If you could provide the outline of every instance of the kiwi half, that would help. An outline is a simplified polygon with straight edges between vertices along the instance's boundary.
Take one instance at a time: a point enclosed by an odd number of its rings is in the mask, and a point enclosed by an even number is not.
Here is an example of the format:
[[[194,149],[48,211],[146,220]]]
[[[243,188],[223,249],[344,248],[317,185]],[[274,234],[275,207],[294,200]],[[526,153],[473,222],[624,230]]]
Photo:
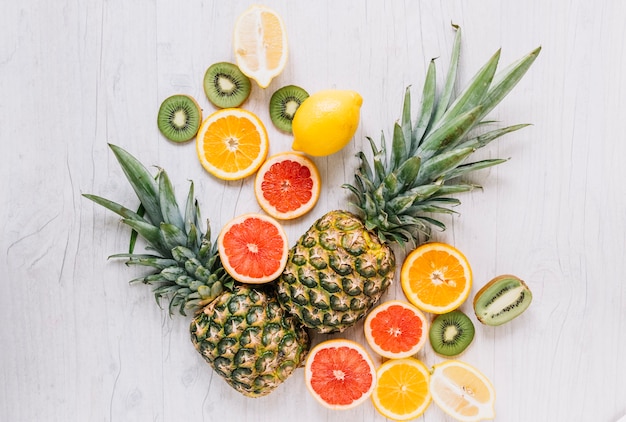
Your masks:
[[[292,134],[292,121],[298,108],[305,99],[309,97],[308,92],[297,86],[293,85],[289,85],[281,88],[274,92],[270,100],[269,109],[270,117],[275,126],[279,129]]]
[[[477,292],[474,298],[473,304],[475,313],[479,321],[484,324],[492,326],[498,326],[510,321],[518,316],[526,310],[532,301],[532,294],[525,282],[513,275],[502,275],[493,279]]]
[[[429,332],[429,339],[434,351],[438,354],[443,356],[450,357],[456,356],[462,353],[470,344],[474,338],[475,328],[469,317],[459,310],[455,310],[444,314],[437,315],[431,324]]]
[[[249,96],[251,92],[251,81],[235,64],[227,62],[219,62],[210,66],[205,73],[203,85],[206,96],[211,103],[220,108],[230,108],[240,106]]]
[[[181,94],[177,94],[169,97],[164,100],[161,105],[158,113],[157,122],[158,127],[162,134],[168,139],[175,142],[185,142],[191,140],[198,132],[202,119],[202,111],[196,100],[187,95]]]

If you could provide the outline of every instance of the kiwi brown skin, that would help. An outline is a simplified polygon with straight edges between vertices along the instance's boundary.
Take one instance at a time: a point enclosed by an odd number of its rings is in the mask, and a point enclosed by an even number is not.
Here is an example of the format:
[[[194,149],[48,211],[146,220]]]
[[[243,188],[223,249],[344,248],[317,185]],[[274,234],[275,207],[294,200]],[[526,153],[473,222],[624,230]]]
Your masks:
[[[205,72],[203,83],[204,90],[208,100],[214,105],[219,108],[229,108],[238,107],[245,102],[251,93],[252,85],[250,79],[240,71],[237,65],[227,62],[219,62],[211,65]]]
[[[183,94],[175,94],[165,99],[160,106],[157,118],[157,125],[161,133],[168,139],[176,143],[186,142],[192,139],[197,133],[202,121],[202,110],[197,102],[193,97]]]
[[[269,112],[271,120],[278,129],[288,133],[292,133],[292,121],[298,108],[305,99],[309,97],[309,95],[307,91],[300,87],[295,85],[287,85],[276,90],[271,97],[269,105]]]
[[[494,278],[481,288],[474,297],[473,303],[474,311],[478,320],[485,325],[494,326],[498,326],[506,323],[516,318],[520,315],[529,307],[532,300],[532,293],[526,283],[518,277],[510,274],[504,274]]]
[[[429,331],[429,340],[434,351],[439,355],[449,358],[456,357],[463,353],[472,342],[475,334],[475,329],[474,325],[469,317],[461,311],[457,309],[447,313],[436,316],[431,323]],[[453,334],[453,338],[446,339],[446,336]]]

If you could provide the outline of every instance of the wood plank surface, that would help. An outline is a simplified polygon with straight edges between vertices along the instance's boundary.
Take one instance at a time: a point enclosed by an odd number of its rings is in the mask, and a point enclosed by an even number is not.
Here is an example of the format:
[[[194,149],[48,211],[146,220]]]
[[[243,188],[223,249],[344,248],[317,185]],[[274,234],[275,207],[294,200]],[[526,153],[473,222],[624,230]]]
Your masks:
[[[100,0],[86,2],[25,0],[6,3],[0,16],[0,202],[1,350],[0,419],[4,421],[384,421],[370,402],[345,412],[325,410],[307,392],[300,369],[269,397],[246,399],[223,382],[194,350],[188,335],[189,318],[170,316],[156,305],[148,288],[126,282],[145,271],[106,257],[127,250],[129,232],[116,216],[80,196],[90,192],[127,204],[135,204],[133,194],[106,143],[119,144],[145,163],[166,168],[181,199],[194,179],[202,213],[216,231],[236,214],[260,211],[253,192],[253,179],[224,183],[207,174],[197,160],[193,143],[179,145],[168,142],[157,132],[156,115],[161,100],[174,93],[187,93],[198,99],[206,115],[214,109],[205,98],[201,81],[207,66],[218,61],[233,61],[232,32],[236,18],[252,1],[191,0],[187,2]],[[458,214],[445,219],[449,229],[435,233],[434,240],[451,243],[466,253],[474,271],[475,291],[495,275],[513,273],[527,281],[535,296],[528,311],[510,324],[495,328],[478,325],[473,345],[461,358],[479,368],[493,381],[497,392],[496,421],[613,422],[626,413],[626,194],[624,183],[626,96],[626,2],[616,0],[528,1],[296,1],[266,0],[284,18],[291,53],[285,70],[265,91],[256,85],[246,106],[266,123],[271,140],[270,153],[291,149],[291,138],[271,125],[267,108],[273,90],[292,83],[313,92],[326,88],[354,89],[364,97],[360,125],[352,143],[336,155],[316,159],[325,187],[314,211],[285,226],[291,244],[325,211],[348,207],[349,195],[340,184],[353,181],[357,151],[367,147],[366,136],[389,135],[400,114],[405,87],[410,86],[416,108],[429,59],[436,57],[441,85],[454,40],[453,22],[464,30],[457,92],[498,48],[502,48],[501,64],[508,64],[540,45],[543,51],[527,75],[489,117],[504,124],[533,123],[527,128],[503,138],[477,154],[486,158],[511,158],[506,164],[474,174],[471,180],[484,188],[460,195]],[[453,420],[432,404],[420,420],[429,422]],[[417,356],[429,366],[441,360],[428,346]],[[339,336],[365,343],[360,324]],[[384,299],[403,297],[398,278]],[[471,302],[461,308],[472,315]]]

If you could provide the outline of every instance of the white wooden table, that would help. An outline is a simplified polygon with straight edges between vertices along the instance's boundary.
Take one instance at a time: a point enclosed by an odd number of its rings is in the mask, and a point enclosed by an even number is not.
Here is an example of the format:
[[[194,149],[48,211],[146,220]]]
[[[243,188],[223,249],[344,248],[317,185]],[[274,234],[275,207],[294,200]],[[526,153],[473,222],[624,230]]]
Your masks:
[[[248,400],[225,385],[193,349],[187,332],[189,320],[157,308],[148,287],[127,285],[127,281],[143,271],[106,257],[127,250],[128,230],[116,216],[80,196],[92,192],[122,203],[137,204],[107,144],[119,144],[145,163],[165,167],[182,198],[193,178],[203,214],[217,231],[230,217],[258,210],[250,180],[225,183],[212,178],[199,166],[193,143],[178,146],[162,138],[155,125],[158,106],[167,95],[182,92],[198,98],[206,114],[213,110],[202,90],[203,71],[215,61],[234,60],[231,36],[235,20],[251,1],[22,1],[6,3],[0,16],[0,176],[1,363],[0,421],[382,421],[370,402],[347,412],[326,411],[307,393],[301,369],[269,397]],[[527,76],[490,116],[504,124],[533,123],[530,127],[501,139],[478,154],[512,160],[471,178],[485,188],[459,196],[462,204],[436,239],[453,244],[467,254],[475,273],[475,290],[497,274],[514,273],[528,282],[535,300],[523,317],[494,329],[479,325],[474,343],[462,357],[491,377],[497,391],[497,421],[615,421],[626,412],[626,189],[624,182],[626,98],[626,3],[618,0],[501,2],[497,1],[266,1],[284,17],[289,37],[290,57],[285,71],[264,91],[255,86],[246,107],[265,120],[271,139],[271,153],[289,149],[292,140],[272,127],[267,110],[270,94],[281,85],[297,84],[312,92],[326,88],[355,89],[364,97],[360,126],[352,144],[336,155],[317,160],[325,186],[315,211],[286,226],[291,243],[327,210],[348,207],[348,193],[339,186],[352,180],[357,161],[353,154],[366,145],[365,137],[388,133],[399,116],[405,87],[410,85],[417,104],[428,60],[436,56],[440,80],[446,70],[454,33],[450,23],[459,24],[464,32],[458,89],[501,46],[503,66],[542,44],[543,50]],[[433,403],[420,421],[451,421]],[[428,346],[417,356],[430,366],[440,360]],[[360,325],[342,335],[363,342]],[[403,296],[397,282],[385,298]],[[469,302],[461,308],[471,314]]]

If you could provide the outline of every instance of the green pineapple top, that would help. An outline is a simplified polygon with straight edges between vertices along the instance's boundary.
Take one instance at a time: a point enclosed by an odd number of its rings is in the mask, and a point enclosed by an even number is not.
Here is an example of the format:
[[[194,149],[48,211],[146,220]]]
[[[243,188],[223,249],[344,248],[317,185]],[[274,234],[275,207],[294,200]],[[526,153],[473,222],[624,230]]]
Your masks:
[[[166,172],[160,168],[155,178],[135,157],[116,145],[109,145],[117,159],[141,203],[140,211],[136,212],[110,200],[94,195],[87,194],[83,196],[122,216],[122,222],[129,226],[146,241],[148,249],[154,250],[156,254],[134,254],[134,238],[133,236],[129,253],[112,255],[112,257],[128,258],[127,264],[147,266],[155,269],[152,274],[132,280],[131,283],[140,282],[154,286],[155,298],[159,304],[162,297],[168,296],[170,313],[177,307],[183,316],[186,309],[196,309],[213,300],[226,288],[232,288],[234,281],[223,268],[217,251],[217,245],[211,242],[210,226],[207,221],[207,232],[203,234],[200,228],[200,213],[197,201],[194,197],[194,185],[191,181],[184,214],[180,210],[169,178]]]
[[[410,90],[406,90],[401,120],[394,125],[390,157],[387,156],[385,136],[381,133],[380,150],[372,139],[368,137],[373,155],[370,162],[363,152],[358,153],[361,163],[355,175],[354,184],[344,184],[355,195],[354,205],[360,210],[368,230],[374,230],[383,241],[415,245],[421,236],[429,237],[433,226],[445,230],[445,224],[429,215],[438,213],[450,214],[454,212],[450,209],[461,202],[449,195],[470,190],[479,186],[459,180],[467,173],[502,163],[505,159],[490,159],[467,163],[466,159],[474,152],[498,137],[528,126],[524,123],[488,131],[479,135],[473,135],[471,131],[481,124],[488,123],[484,118],[513,88],[533,63],[540,51],[539,47],[500,72],[495,73],[501,53],[499,49],[478,72],[464,90],[453,100],[452,94],[457,72],[460,51],[461,29],[455,26],[456,33],[449,70],[440,97],[436,98],[436,72],[434,58],[430,63],[423,88],[421,110],[412,123]]]

